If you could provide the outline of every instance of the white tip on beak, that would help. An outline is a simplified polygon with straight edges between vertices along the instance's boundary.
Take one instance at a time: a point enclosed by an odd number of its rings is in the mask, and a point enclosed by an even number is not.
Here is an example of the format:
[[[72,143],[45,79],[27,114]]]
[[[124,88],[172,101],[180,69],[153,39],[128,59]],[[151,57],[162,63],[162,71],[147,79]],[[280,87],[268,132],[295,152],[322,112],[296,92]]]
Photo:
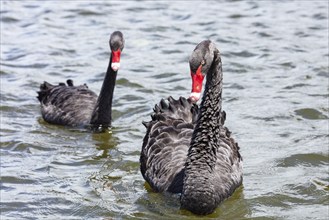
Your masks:
[[[120,67],[120,63],[116,62],[111,64],[111,68],[115,71],[117,71]]]
[[[196,102],[200,99],[201,95],[201,93],[193,92],[192,92],[190,96],[190,99],[195,102]]]

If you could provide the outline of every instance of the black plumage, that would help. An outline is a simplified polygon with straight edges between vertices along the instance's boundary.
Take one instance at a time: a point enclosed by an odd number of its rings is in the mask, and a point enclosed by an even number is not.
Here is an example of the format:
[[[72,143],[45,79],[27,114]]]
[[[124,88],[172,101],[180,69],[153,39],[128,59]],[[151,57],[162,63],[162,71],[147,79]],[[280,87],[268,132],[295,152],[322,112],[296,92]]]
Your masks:
[[[190,67],[193,81],[196,77],[192,74],[202,74],[201,80],[205,74],[208,78],[200,107],[193,103],[198,99],[197,91],[201,90],[199,82],[192,82],[196,85],[192,90],[191,98],[187,99],[180,97],[177,101],[170,96],[167,101],[161,100],[159,104],[155,106],[151,121],[144,123],[147,129],[143,142],[140,159],[140,168],[143,176],[155,192],[164,192],[181,193],[181,207],[197,214],[209,214],[225,199],[231,195],[242,182],[242,158],[240,154],[238,145],[231,136],[231,132],[224,126],[226,114],[222,109],[222,70],[220,54],[213,42],[207,40],[200,43],[193,52],[190,58]]]

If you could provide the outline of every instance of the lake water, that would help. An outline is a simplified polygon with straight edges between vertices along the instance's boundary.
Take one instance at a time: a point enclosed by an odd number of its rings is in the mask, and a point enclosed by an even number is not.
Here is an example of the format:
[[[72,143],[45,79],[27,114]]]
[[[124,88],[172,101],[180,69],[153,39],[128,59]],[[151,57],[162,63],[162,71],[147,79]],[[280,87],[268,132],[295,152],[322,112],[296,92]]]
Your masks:
[[[141,122],[147,121],[154,105],[162,98],[188,96],[191,88],[188,58],[197,43],[205,39],[212,39],[221,51],[224,75],[223,108],[227,114],[227,125],[240,145],[244,163],[244,182],[234,195],[219,206],[214,213],[203,219],[329,219],[329,102],[328,1],[89,1],[1,1],[1,146],[0,150],[1,166],[1,219],[193,219],[198,217],[179,209],[179,195],[153,193],[145,183],[139,171],[139,157],[145,129]],[[116,30],[122,31],[126,41],[114,96],[113,128],[112,133],[93,133],[87,130],[69,128],[47,124],[42,120],[36,92],[43,81],[57,84],[71,78],[77,84],[87,83],[90,89],[98,93],[108,64],[109,52],[108,40],[111,33]]]

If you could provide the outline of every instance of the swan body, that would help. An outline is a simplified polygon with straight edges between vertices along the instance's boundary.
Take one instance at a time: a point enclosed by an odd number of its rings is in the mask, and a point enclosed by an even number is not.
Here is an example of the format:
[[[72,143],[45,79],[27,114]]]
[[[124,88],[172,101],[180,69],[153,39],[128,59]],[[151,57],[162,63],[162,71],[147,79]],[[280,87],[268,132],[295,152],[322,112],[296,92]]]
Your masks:
[[[110,127],[112,119],[111,115],[112,111],[112,103],[113,95],[117,73],[120,66],[120,60],[121,52],[124,47],[124,41],[122,33],[118,31],[114,31],[111,35],[109,43],[112,51],[108,67],[99,96],[98,96],[92,91],[88,89],[87,85],[74,86],[72,80],[67,80],[67,84],[63,83],[59,83],[58,85],[53,85],[47,82],[40,85],[40,90],[37,97],[41,105],[41,112],[43,119],[49,123],[70,126],[84,126],[89,125],[99,127]]]
[[[238,145],[231,136],[231,132],[224,126],[226,114],[222,109],[222,70],[220,54],[213,42],[206,40],[197,45],[189,60],[192,80],[192,89],[191,96],[187,99],[181,97],[177,100],[170,97],[155,106],[151,122],[143,122],[147,130],[143,142],[140,159],[142,175],[154,191],[161,192],[181,193],[181,207],[197,214],[203,215],[212,213],[220,203],[231,195],[242,183],[242,158],[240,154]],[[204,94],[200,106],[194,104],[201,97],[202,81],[207,76]]]

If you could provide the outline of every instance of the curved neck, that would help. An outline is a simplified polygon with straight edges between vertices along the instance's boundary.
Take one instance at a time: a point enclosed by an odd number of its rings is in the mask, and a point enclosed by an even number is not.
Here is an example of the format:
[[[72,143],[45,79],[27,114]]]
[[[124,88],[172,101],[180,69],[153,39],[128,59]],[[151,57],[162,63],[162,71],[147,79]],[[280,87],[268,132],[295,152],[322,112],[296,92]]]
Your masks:
[[[92,114],[90,123],[91,125],[107,127],[105,126],[111,126],[112,116],[112,102],[114,89],[116,80],[117,72],[115,71],[111,68],[112,60],[112,56],[111,54],[110,60],[106,74],[103,83],[102,87]]]
[[[204,93],[201,104],[197,123],[193,133],[187,159],[185,166],[185,173],[183,190],[181,200],[183,207],[189,208],[190,204],[193,203],[197,207],[207,203],[207,208],[212,209],[222,199],[218,197],[218,193],[212,186],[217,185],[213,172],[214,171],[217,158],[216,153],[218,146],[220,142],[219,137],[221,122],[222,86],[222,69],[219,51],[215,48],[213,62],[207,74],[207,79]],[[202,197],[202,200],[198,199]]]
[[[192,136],[188,157],[192,157],[193,150],[201,151],[207,151],[210,155],[214,154],[214,150],[211,144],[218,142],[219,134],[219,128],[221,125],[221,119],[222,97],[222,68],[220,55],[218,50],[215,48],[214,54],[214,58],[211,66],[207,74],[205,89],[200,107],[197,123]],[[199,155],[198,157],[203,165],[210,166],[213,164],[209,162],[209,158],[202,158],[202,155]],[[196,162],[191,159],[191,163]],[[215,159],[215,157],[210,157],[213,158]],[[215,161],[211,162],[215,163]]]
[[[214,146],[212,146],[212,143],[219,143],[219,127],[222,126],[221,118],[222,98],[222,68],[220,55],[218,50],[215,48],[213,62],[207,74],[207,79],[205,89],[200,107],[197,123],[192,136],[188,157],[192,157],[193,151],[195,150],[199,152],[200,150],[207,151],[210,155],[214,154]],[[212,166],[215,162],[216,156],[212,157],[215,160],[210,163],[209,159],[205,154],[203,159],[201,154],[197,157],[200,159],[197,163],[201,162],[204,166]],[[191,159],[191,163],[196,162]]]
[[[207,74],[206,83],[204,92],[202,100],[200,106],[199,122],[201,123],[205,117],[208,122],[210,120],[218,125],[220,124],[220,120],[218,121],[220,114],[222,106],[222,87],[223,83],[222,80],[223,76],[222,71],[222,67],[220,55],[218,50],[216,49],[214,53],[214,59],[212,64]]]
[[[205,134],[206,133],[210,132],[217,129],[218,127],[222,125],[221,119],[222,101],[222,88],[223,84],[222,80],[223,76],[222,71],[222,65],[220,56],[219,51],[215,48],[214,54],[214,58],[211,66],[207,74],[206,83],[204,92],[202,100],[200,105],[200,109],[198,117],[197,125],[196,125],[192,139],[192,144],[196,138],[204,133],[203,130],[206,130]]]

